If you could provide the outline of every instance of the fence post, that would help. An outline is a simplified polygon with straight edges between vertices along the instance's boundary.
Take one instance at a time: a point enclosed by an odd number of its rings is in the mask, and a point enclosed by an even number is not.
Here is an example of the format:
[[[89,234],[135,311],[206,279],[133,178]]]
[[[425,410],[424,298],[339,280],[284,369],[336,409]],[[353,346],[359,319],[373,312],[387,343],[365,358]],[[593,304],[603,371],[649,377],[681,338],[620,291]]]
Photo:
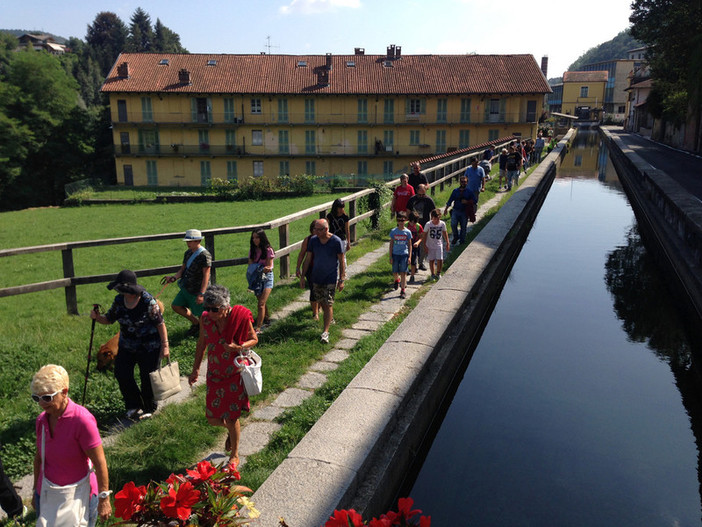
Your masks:
[[[356,199],[354,199],[349,201],[349,219],[356,217]],[[356,240],[356,224],[349,225],[349,231],[350,236],[349,243],[354,243]]]
[[[286,223],[278,227],[279,237],[279,247],[287,247],[289,243],[289,223]],[[286,254],[279,260],[280,274],[280,278],[286,278],[289,276],[290,262],[290,254]]]
[[[214,263],[215,261],[215,241],[214,234],[206,233],[204,237],[205,239],[205,246],[206,250],[210,253],[213,261],[210,271],[210,283],[215,285],[216,281],[216,267]]]
[[[74,315],[78,315],[76,285],[70,285],[65,287],[65,294],[67,310],[68,314]],[[72,253],[72,249],[62,249],[62,258],[64,278],[73,278],[75,275]]]

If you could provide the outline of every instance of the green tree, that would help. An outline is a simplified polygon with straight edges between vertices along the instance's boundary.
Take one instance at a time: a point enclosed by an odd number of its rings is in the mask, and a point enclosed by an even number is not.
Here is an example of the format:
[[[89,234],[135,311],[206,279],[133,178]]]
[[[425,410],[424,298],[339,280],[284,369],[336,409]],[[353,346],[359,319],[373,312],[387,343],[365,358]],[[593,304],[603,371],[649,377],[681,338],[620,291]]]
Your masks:
[[[154,36],[150,17],[143,9],[139,7],[134,12],[130,20],[130,25],[129,34],[127,41],[126,49],[130,52],[149,52],[154,51]]]
[[[654,103],[651,109],[654,116],[668,119],[678,124],[685,122],[690,103],[699,112],[701,87],[699,81],[702,75],[702,3],[698,0],[638,0],[632,3],[632,14],[630,18],[632,35],[650,47],[646,57],[651,67],[651,75],[654,82],[651,95]]]
[[[159,52],[168,53],[189,53],[181,44],[179,35],[161,23],[160,19],[157,18],[154,30],[154,50]]]
[[[97,14],[92,24],[88,26],[86,37],[86,42],[90,48],[92,55],[99,65],[101,74],[105,78],[119,55],[125,48],[128,35],[128,30],[126,26],[123,22],[115,13],[105,11]]]
[[[627,58],[627,52],[632,49],[642,47],[642,43],[633,38],[629,30],[624,30],[618,34],[615,38],[590,49],[578,58],[568,69],[568,71],[576,71],[584,65],[594,63]]]

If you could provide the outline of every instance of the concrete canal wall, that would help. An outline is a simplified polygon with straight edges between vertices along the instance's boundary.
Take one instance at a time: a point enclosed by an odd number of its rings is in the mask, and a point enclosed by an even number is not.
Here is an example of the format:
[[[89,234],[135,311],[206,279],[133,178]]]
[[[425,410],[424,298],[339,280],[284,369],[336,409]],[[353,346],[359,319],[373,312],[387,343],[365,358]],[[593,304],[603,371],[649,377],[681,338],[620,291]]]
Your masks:
[[[379,515],[394,497],[450,387],[471,353],[514,261],[551,186],[568,141],[573,133],[572,129],[556,148],[526,180],[432,288],[302,440],[252,497],[262,515],[257,524],[262,527],[277,527],[282,516],[290,527],[314,527],[323,525],[335,508],[353,508],[368,518]]]
[[[620,137],[604,127],[600,130],[609,150],[613,162],[626,191],[643,235],[651,242],[656,244],[658,250],[651,251],[658,261],[676,280],[669,280],[679,297],[689,299],[688,314],[694,321],[702,317],[702,207],[699,199],[686,190],[666,173],[653,167],[628,147]]]

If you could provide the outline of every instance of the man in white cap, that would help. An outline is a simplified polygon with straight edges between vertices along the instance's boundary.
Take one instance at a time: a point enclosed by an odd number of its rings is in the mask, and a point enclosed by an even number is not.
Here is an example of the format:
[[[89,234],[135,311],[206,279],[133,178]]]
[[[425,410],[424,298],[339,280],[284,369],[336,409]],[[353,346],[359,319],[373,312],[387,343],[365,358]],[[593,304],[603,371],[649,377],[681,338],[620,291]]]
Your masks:
[[[201,245],[202,233],[195,229],[188,229],[183,240],[187,243],[188,248],[185,252],[182,265],[175,275],[167,277],[168,282],[178,281],[180,290],[171,304],[173,310],[191,322],[191,328],[187,331],[188,336],[199,336],[199,318],[204,308],[204,294],[209,283],[212,260],[211,254]]]

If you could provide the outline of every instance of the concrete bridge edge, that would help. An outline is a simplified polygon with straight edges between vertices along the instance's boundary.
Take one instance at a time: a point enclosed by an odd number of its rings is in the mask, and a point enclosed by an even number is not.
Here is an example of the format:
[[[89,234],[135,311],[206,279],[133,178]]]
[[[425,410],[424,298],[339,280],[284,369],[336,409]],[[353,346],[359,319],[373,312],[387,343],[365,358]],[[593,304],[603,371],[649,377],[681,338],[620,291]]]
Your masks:
[[[526,180],[433,287],[301,441],[251,498],[262,513],[256,524],[262,527],[278,527],[281,516],[290,527],[321,527],[336,508],[353,508],[368,518],[379,515],[394,497],[420,446],[463,364],[468,361],[502,287],[555,177],[560,161],[574,132],[572,128],[556,147]]]

